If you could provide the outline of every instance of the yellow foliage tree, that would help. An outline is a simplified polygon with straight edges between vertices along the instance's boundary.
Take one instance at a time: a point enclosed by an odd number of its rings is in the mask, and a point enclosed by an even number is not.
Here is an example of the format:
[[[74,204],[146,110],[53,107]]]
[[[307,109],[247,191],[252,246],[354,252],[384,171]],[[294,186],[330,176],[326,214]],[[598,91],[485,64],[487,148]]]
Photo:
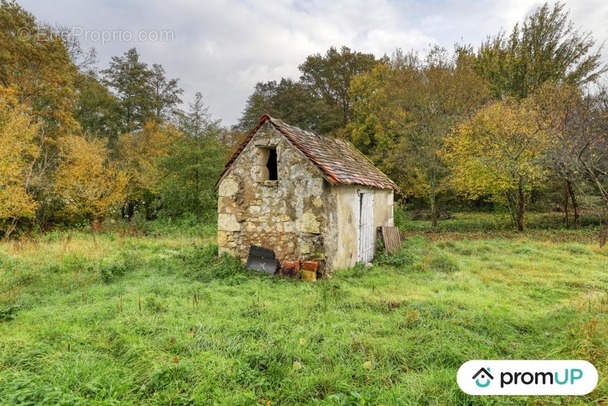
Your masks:
[[[59,142],[61,160],[56,172],[55,191],[56,196],[62,201],[64,214],[72,219],[76,217],[85,217],[97,223],[112,209],[119,207],[124,203],[126,197],[127,175],[109,164],[108,151],[101,140],[87,140],[79,136],[72,135],[61,138]]]
[[[128,210],[127,215],[131,216],[136,206],[142,206],[146,207],[158,192],[158,188],[164,172],[159,167],[160,160],[168,155],[174,142],[184,137],[183,133],[171,125],[162,125],[152,122],[148,122],[141,131],[124,134],[118,139],[118,160],[120,167],[127,175],[128,179],[127,194]]]
[[[389,65],[379,65],[370,72],[356,78],[352,81],[350,90],[354,101],[351,140],[399,185],[403,195],[421,198],[429,202],[432,224],[436,227],[439,214],[438,196],[445,191],[445,179],[449,172],[440,155],[445,138],[453,127],[480,107],[490,96],[485,82],[471,70],[470,58],[463,54],[450,54],[444,49],[435,46],[422,60],[415,53],[405,54],[397,52]]]
[[[544,159],[545,153],[550,144],[550,139],[543,129],[541,118],[534,104],[528,101],[520,102],[509,100],[494,103],[481,110],[470,120],[460,125],[446,140],[447,152],[443,155],[452,170],[451,183],[454,188],[469,198],[473,199],[489,195],[494,201],[507,203],[519,231],[524,231],[527,196],[532,188],[540,184],[548,174]]]
[[[42,119],[48,141],[77,129],[78,125],[72,114],[77,96],[73,85],[77,74],[77,68],[71,60],[66,44],[62,37],[51,28],[38,22],[33,14],[22,8],[16,1],[0,1],[0,8],[0,82],[3,86],[14,90],[20,103],[30,107],[37,119]]]
[[[40,151],[35,142],[39,125],[33,123],[28,110],[17,104],[15,99],[8,97],[6,92],[0,92],[0,231],[4,231],[4,237],[8,238],[15,228],[18,220],[22,218],[31,218],[35,216],[36,204],[28,189],[33,175],[33,168]]]

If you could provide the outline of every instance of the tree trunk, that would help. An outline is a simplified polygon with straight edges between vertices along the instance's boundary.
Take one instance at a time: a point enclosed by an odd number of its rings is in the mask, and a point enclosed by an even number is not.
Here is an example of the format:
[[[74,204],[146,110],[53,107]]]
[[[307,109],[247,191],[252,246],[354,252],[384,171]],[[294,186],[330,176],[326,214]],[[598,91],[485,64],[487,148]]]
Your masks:
[[[515,227],[517,223],[516,218],[516,214],[515,205],[516,207],[515,197],[509,192],[505,192],[505,199],[507,203],[507,205],[508,211],[510,216],[511,226]]]
[[[517,222],[517,228],[519,232],[523,232],[525,227],[525,207],[526,201],[524,189],[524,179],[520,175],[518,185],[518,199]]]
[[[600,180],[598,173],[587,164],[585,160],[581,159],[580,156],[581,152],[579,155],[579,161],[584,167],[591,179],[595,184],[602,198],[603,204],[602,210],[602,214],[600,218],[602,227],[602,229],[599,234],[600,243],[600,247],[603,247],[608,239],[608,225],[606,222],[606,210],[608,207],[608,192]]]
[[[566,180],[567,184],[567,190],[569,195],[572,202],[573,209],[574,213],[574,226],[575,228],[579,228],[581,223],[580,220],[580,213],[579,206],[574,190],[572,181],[568,180]]]
[[[200,187],[200,176],[198,168],[196,168],[195,171],[195,178],[196,190],[195,188],[196,196],[195,202],[196,206],[196,223],[200,225],[201,219],[201,210]]]
[[[91,220],[90,225],[91,233],[94,234],[100,231],[101,229],[101,220],[98,218],[93,218],[95,219]]]
[[[3,241],[6,242],[8,242],[11,235],[15,230],[16,229],[18,220],[15,218],[13,218],[7,228],[3,237]]]
[[[606,243],[608,239],[608,224],[606,221],[606,207],[608,204],[608,200],[604,199],[604,205],[602,208],[602,212],[600,216],[600,224],[601,228],[598,234],[599,240],[599,244],[600,248],[603,248]]]
[[[130,221],[134,214],[134,212],[135,204],[131,201],[127,201],[123,206],[121,209],[121,214],[123,219],[126,219]]]
[[[431,212],[431,216],[432,228],[436,228],[438,224],[438,215],[436,201],[436,194],[433,186],[431,185],[429,193],[430,206]]]
[[[568,184],[568,180],[566,180],[566,182],[564,190],[564,207],[563,205],[565,215],[564,222],[566,228],[570,228],[569,209],[569,199]]]

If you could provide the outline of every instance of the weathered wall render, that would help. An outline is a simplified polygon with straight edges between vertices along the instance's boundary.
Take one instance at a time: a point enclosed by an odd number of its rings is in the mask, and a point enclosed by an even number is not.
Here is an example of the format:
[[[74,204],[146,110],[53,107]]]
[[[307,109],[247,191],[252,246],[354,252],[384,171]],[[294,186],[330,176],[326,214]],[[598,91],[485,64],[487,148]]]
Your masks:
[[[218,242],[220,253],[227,252],[246,260],[249,248],[253,244],[272,249],[280,261],[297,259],[310,260],[331,261],[332,252],[328,252],[324,239],[326,229],[337,229],[335,210],[335,196],[331,193],[329,184],[325,182],[319,170],[298,151],[290,146],[287,140],[266,124],[253,137],[219,185],[218,220]],[[277,158],[278,180],[268,180],[268,170],[266,166],[269,150],[276,148]]]

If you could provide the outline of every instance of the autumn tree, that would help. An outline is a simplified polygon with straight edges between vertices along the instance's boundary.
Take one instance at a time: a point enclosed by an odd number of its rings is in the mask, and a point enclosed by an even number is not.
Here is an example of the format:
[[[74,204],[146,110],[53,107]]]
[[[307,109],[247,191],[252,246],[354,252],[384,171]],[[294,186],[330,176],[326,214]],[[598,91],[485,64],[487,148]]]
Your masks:
[[[34,115],[43,121],[44,133],[47,137],[54,138],[62,134],[66,134],[76,129],[77,125],[71,114],[76,98],[74,79],[78,71],[73,63],[62,38],[51,28],[38,23],[33,15],[22,8],[14,1],[0,0],[0,74],[0,86],[12,89],[19,102],[31,108]]]
[[[117,155],[116,159],[119,165],[119,169],[126,173],[128,181],[127,188],[127,195],[123,212],[124,217],[131,218],[137,210],[149,218],[154,217],[159,193],[158,189],[163,173],[158,164],[160,160],[168,155],[173,142],[183,137],[183,133],[170,124],[160,124],[149,120],[141,131],[121,135],[118,140],[117,147]]]
[[[542,120],[542,124],[551,139],[547,149],[545,158],[547,167],[551,170],[551,175],[563,185],[563,204],[566,226],[570,227],[569,208],[571,204],[573,211],[575,228],[580,226],[580,200],[577,195],[577,190],[584,186],[584,170],[581,166],[580,160],[584,157],[588,136],[588,129],[581,125],[581,119],[589,114],[589,104],[578,87],[566,84],[558,85],[546,83],[536,93],[530,97],[530,101],[536,105],[539,110],[539,116]]]
[[[469,59],[462,55],[449,55],[445,49],[435,47],[422,59],[413,53],[405,54],[398,51],[388,65],[380,65],[371,72],[354,79],[350,92],[354,101],[354,116],[351,137],[356,146],[366,153],[401,186],[403,195],[424,198],[430,206],[432,225],[437,226],[438,212],[437,196],[445,189],[444,180],[449,171],[441,155],[446,137],[454,126],[470,115],[488,99],[489,94],[486,84],[471,68]]]
[[[43,225],[52,210],[48,203],[52,201],[52,189],[54,173],[59,161],[57,143],[60,138],[79,131],[79,125],[73,114],[77,99],[75,80],[79,71],[72,61],[63,38],[52,28],[37,22],[33,15],[22,8],[14,1],[0,0],[0,93],[9,93],[16,98],[18,104],[28,108],[33,122],[39,125],[35,135],[35,142],[38,148],[39,158],[35,160],[33,170],[28,185],[28,191],[36,202],[38,225]]]
[[[595,195],[600,203],[598,213],[603,226],[600,232],[600,246],[604,245],[608,238],[608,118],[608,92],[605,86],[600,86],[596,93],[585,96],[568,110],[568,120],[567,133],[571,138],[575,148],[577,169],[580,174],[581,181],[585,182],[595,190]]]
[[[40,152],[36,142],[37,135],[40,125],[35,123],[31,116],[31,111],[27,108],[18,104],[14,96],[0,93],[0,228],[6,240],[15,229],[19,220],[34,218],[37,204],[32,193],[31,182],[34,175],[34,168]]]
[[[110,210],[120,204],[130,216],[137,208],[152,218],[155,209],[150,207],[161,201],[161,187],[164,179],[190,165],[187,161],[188,153],[199,150],[200,189],[217,170],[215,162],[205,163],[204,159],[224,160],[219,123],[207,119],[200,97],[196,100],[201,108],[181,116],[178,111],[182,93],[177,80],[169,78],[161,65],[144,63],[134,48],[113,59],[99,77],[94,67],[95,50],[84,50],[66,28],[49,26],[40,23],[14,1],[0,0],[0,226],[6,238],[24,220],[35,219],[42,228],[55,221],[72,221],[84,218],[97,222]],[[176,160],[170,167],[160,168],[161,160],[171,153],[185,157],[183,168]],[[189,141],[206,137],[206,141],[195,145]],[[167,122],[191,127],[180,130]]]
[[[518,231],[524,231],[526,208],[529,195],[532,189],[542,184],[547,176],[547,169],[544,163],[545,154],[551,141],[540,124],[541,120],[534,105],[528,101],[522,102],[511,100],[496,102],[479,111],[473,118],[460,125],[447,139],[445,157],[452,171],[451,181],[454,188],[468,198],[475,199],[482,197],[490,197],[493,201],[506,204],[510,210]]]
[[[509,34],[502,32],[490,38],[482,44],[477,54],[475,65],[476,71],[490,82],[497,98],[508,96],[523,99],[534,93],[544,82],[565,83],[577,86],[594,81],[607,69],[602,63],[600,49],[594,50],[595,42],[591,34],[576,29],[573,22],[569,20],[569,14],[563,3],[557,2],[551,7],[547,2],[526,19],[521,25],[517,24]]]
[[[85,218],[97,225],[113,209],[121,208],[124,203],[126,195],[127,177],[125,173],[119,170],[110,162],[108,151],[103,140],[88,140],[79,136],[67,136],[60,140],[61,161],[55,175],[55,195],[60,201],[61,213],[67,221]]]

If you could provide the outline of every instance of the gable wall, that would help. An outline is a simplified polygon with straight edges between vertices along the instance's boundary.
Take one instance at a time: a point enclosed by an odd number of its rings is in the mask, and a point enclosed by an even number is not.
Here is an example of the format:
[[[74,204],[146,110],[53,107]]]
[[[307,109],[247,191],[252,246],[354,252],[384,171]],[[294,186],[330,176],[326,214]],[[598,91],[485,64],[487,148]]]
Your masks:
[[[265,125],[258,131],[233,164],[231,168],[219,185],[218,218],[218,244],[220,253],[226,252],[246,260],[250,245],[259,245],[273,250],[279,260],[320,260],[332,264],[335,251],[327,249],[328,230],[337,230],[336,202],[330,186],[323,178],[319,170],[290,145],[286,139],[278,134],[270,126]],[[266,167],[261,166],[264,147],[276,147],[278,166],[278,181],[262,181]]]

